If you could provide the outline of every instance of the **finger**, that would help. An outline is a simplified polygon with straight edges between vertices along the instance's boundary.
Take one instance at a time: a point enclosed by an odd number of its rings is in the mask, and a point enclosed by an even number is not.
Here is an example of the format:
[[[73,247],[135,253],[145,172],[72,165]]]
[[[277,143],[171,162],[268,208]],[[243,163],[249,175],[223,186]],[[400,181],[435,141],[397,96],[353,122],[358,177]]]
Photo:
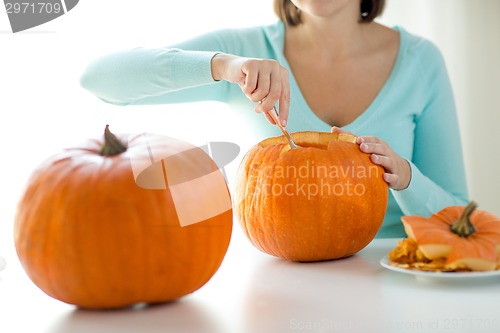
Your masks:
[[[245,75],[245,79],[243,85],[241,85],[241,89],[244,94],[249,98],[251,98],[251,94],[257,89],[258,73],[257,71],[254,71],[247,68],[242,68],[242,70]]]
[[[282,88],[284,84],[282,81],[282,77],[279,73],[279,67],[270,73],[270,81],[268,82],[267,89],[265,92],[265,96],[260,100],[262,104],[257,108],[262,111],[268,111],[272,109],[277,103],[282,93]]]
[[[333,126],[331,129],[331,133],[335,133],[344,134],[354,135],[355,136],[352,132],[345,130],[336,126]]]
[[[381,155],[373,154],[370,156],[370,160],[375,164],[382,166],[386,171],[390,173],[394,173],[396,171],[395,168],[395,161],[391,158]]]
[[[280,98],[279,105],[279,114],[278,118],[280,122],[283,127],[287,127],[286,126],[288,122],[289,113],[290,101],[290,97],[288,96],[284,96]]]
[[[260,103],[254,108],[255,112],[260,113],[265,113],[269,112],[274,109],[275,103],[272,104],[268,103],[268,99],[269,98],[265,97],[261,100],[257,102]],[[262,105],[271,105],[269,106],[264,106]]]
[[[367,143],[365,142],[360,144],[360,150],[365,153],[377,154],[378,155],[391,156],[391,151],[386,144],[372,143]]]
[[[383,175],[383,179],[387,184],[388,182],[389,187],[394,188],[396,185],[399,179],[399,177],[395,174],[388,173],[384,173]]]
[[[275,125],[276,125],[275,121],[274,120],[270,114],[269,113],[269,112],[273,112],[274,111],[271,111],[267,112],[262,112],[262,113],[266,118],[270,124]]]
[[[286,126],[289,111],[290,99],[290,89],[288,79],[288,72],[285,68],[280,66],[276,62],[272,62],[270,67],[261,68],[257,84],[257,90],[252,93],[251,100],[258,100],[259,104],[255,108],[255,112],[267,112],[273,110],[279,101],[279,107],[278,118],[281,125]],[[275,123],[268,113],[266,117],[271,123],[275,124]],[[269,69],[269,74],[266,74]]]
[[[250,96],[250,100],[254,102],[258,102],[261,101],[269,95],[271,83],[271,76],[269,73],[261,72],[258,76],[257,80],[256,89],[252,92]]]
[[[276,123],[273,117],[268,113],[273,112],[274,112],[274,110],[264,111],[263,112],[260,108],[260,104],[261,106],[262,101],[260,101],[258,107],[257,105],[254,109],[254,111],[258,113],[262,113],[265,116],[269,123],[273,124],[271,125],[276,125]]]
[[[357,138],[357,142],[361,144],[362,143],[378,143],[380,144],[384,142],[380,138],[373,136],[361,136]]]
[[[279,99],[279,120],[281,124],[285,127],[288,121],[289,114],[290,100],[290,87],[288,77],[288,70],[284,70],[280,72],[282,80],[281,91]]]
[[[280,94],[281,90],[280,90],[277,93],[276,90],[281,88],[279,87],[277,88],[272,88],[262,100],[260,100],[260,104],[258,105],[256,109],[261,112],[266,112],[272,110],[276,105],[279,99]],[[277,83],[275,82],[271,84],[271,87]]]

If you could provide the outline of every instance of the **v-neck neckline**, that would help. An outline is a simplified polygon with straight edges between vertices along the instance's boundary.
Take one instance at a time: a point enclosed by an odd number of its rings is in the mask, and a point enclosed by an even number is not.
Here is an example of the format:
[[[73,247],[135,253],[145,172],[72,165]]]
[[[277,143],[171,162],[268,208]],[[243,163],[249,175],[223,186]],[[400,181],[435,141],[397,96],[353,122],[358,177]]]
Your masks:
[[[285,34],[285,25],[281,20],[278,24],[279,33],[275,36],[279,38],[278,43],[279,47],[277,54],[277,61],[289,71],[289,79],[291,91],[290,110],[290,117],[297,117],[301,119],[297,123],[304,124],[308,124],[310,127],[320,131],[330,131],[332,126],[325,122],[315,114],[309,106],[298,86],[296,79],[290,66],[284,54]],[[402,28],[398,26],[393,27],[399,34],[399,44],[396,58],[388,78],[370,104],[361,114],[348,124],[341,128],[355,132],[360,132],[364,126],[370,123],[369,120],[376,112],[389,92],[398,74],[403,55],[403,51],[406,44],[406,37]],[[292,129],[295,131],[300,129]]]

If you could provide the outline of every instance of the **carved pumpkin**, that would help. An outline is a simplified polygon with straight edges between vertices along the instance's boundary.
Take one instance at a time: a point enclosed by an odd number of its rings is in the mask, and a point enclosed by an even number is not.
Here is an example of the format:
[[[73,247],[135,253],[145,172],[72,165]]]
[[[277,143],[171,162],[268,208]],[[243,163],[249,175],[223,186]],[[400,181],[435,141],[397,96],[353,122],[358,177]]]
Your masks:
[[[21,264],[32,281],[47,294],[59,300],[85,308],[117,308],[139,303],[155,303],[173,300],[196,290],[205,284],[218,269],[226,253],[232,229],[231,199],[223,176],[209,156],[200,149],[182,141],[160,136],[139,135],[126,140],[117,138],[106,128],[105,139],[90,140],[81,147],[64,150],[41,165],[32,175],[18,205],[15,223],[15,245]],[[155,184],[155,176],[162,181]],[[204,188],[211,195],[203,195]],[[220,205],[218,211],[211,208]]]
[[[372,163],[368,155],[360,151],[353,135],[348,134],[313,132],[292,133],[293,140],[302,148],[290,150],[286,140],[283,136],[266,139],[250,149],[242,161],[237,174],[237,182],[235,194],[235,210],[244,231],[252,243],[263,252],[294,261],[315,261],[335,259],[349,256],[361,250],[373,239],[380,227],[385,215],[388,197],[388,185],[382,180],[383,168]]]
[[[500,219],[489,212],[479,210],[475,210],[477,206],[474,201],[465,207],[461,206],[452,206],[444,209],[428,218],[416,216],[405,216],[401,218],[408,237],[416,242],[420,251],[429,259],[446,258],[445,268],[449,270],[466,269],[477,271],[494,270],[499,263],[500,255]]]

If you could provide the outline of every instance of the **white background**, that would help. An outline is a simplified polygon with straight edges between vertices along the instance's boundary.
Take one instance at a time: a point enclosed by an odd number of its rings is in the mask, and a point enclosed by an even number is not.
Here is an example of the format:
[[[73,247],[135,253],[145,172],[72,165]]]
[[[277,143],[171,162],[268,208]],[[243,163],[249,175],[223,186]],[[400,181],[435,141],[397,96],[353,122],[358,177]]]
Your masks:
[[[136,133],[149,132],[184,139],[194,144],[202,145],[209,141],[234,141],[235,136],[250,136],[247,148],[255,142],[243,123],[239,122],[236,114],[220,103],[202,103],[182,105],[142,106],[123,108],[104,103],[80,87],[78,79],[90,61],[108,52],[140,46],[161,47],[206,31],[231,26],[247,26],[275,21],[270,0],[252,1],[252,5],[229,0],[207,1],[169,1],[151,0],[131,1],[109,0],[104,1],[84,0],[64,16],[40,26],[15,34],[11,33],[7,15],[0,11],[0,149],[1,153],[0,174],[2,178],[0,185],[0,255],[6,257],[8,262],[16,260],[12,242],[12,227],[16,203],[31,171],[44,160],[59,150],[100,135],[107,123],[114,132],[125,133]],[[229,166],[228,177],[237,165],[236,161]]]
[[[86,65],[93,59],[108,52],[140,46],[160,47],[210,30],[229,27],[242,27],[275,22],[271,0],[236,1],[232,0],[205,1],[201,0],[181,1],[149,0],[134,1],[116,0],[82,0],[72,11],[56,20],[17,34],[11,34],[7,16],[2,9],[0,13],[0,194],[0,255],[7,259],[8,265],[5,272],[0,272],[0,284],[4,273],[18,265],[13,244],[12,229],[16,202],[31,171],[46,158],[61,149],[101,134],[105,124],[109,123],[115,132],[151,132],[185,139],[195,144],[203,144],[207,141],[235,141],[236,136],[244,151],[254,143],[252,135],[234,112],[221,104],[205,103],[178,105],[118,107],[103,103],[79,87],[79,78]],[[499,146],[500,100],[500,0],[423,0],[419,1],[389,0],[387,9],[380,22],[401,25],[411,32],[422,35],[432,40],[440,47],[446,59],[455,92],[463,139],[470,196],[477,200],[482,208],[500,215],[500,150]],[[238,159],[229,166],[229,183],[237,165]]]

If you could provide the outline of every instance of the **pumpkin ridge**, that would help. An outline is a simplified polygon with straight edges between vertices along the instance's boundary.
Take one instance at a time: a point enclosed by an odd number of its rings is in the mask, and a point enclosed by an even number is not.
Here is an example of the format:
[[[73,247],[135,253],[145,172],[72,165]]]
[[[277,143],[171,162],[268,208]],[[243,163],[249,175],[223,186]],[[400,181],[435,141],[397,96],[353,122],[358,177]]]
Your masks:
[[[252,148],[240,165],[237,181],[237,197],[249,196],[249,201],[237,200],[235,207],[244,230],[250,241],[261,251],[295,261],[314,261],[335,259],[353,254],[365,246],[375,235],[382,222],[387,202],[388,188],[381,176],[383,172],[381,167],[372,163],[367,155],[358,150],[358,146],[352,141],[355,136],[348,136],[349,140],[340,140],[339,136],[331,133],[309,132],[291,133],[294,140],[301,148],[294,150],[285,149],[284,137],[267,138]],[[350,172],[358,165],[366,171],[369,167],[377,168],[373,175],[361,175]],[[348,185],[353,186],[357,184],[364,192],[358,196],[353,194],[349,198],[347,194]],[[345,237],[349,233],[357,233],[356,238],[364,238],[353,243],[353,237]],[[341,170],[335,175],[331,175],[333,167]]]
[[[486,260],[484,261],[496,262],[497,258],[494,243],[488,240],[480,242],[477,241],[477,239],[470,239],[470,243],[463,243],[466,245],[452,247],[452,250],[448,256],[446,264],[449,265],[458,260],[468,259],[472,258]]]
[[[466,207],[460,206],[452,206],[445,208],[429,217],[405,216],[401,218],[408,237],[414,240],[419,250],[429,259],[446,258],[445,268],[449,270],[461,269],[482,270],[490,270],[497,269],[500,262],[500,220],[493,215],[485,211],[476,210],[468,217],[475,230],[474,233],[464,236],[451,230],[451,226],[456,225],[457,221],[463,222],[474,206],[473,202]]]
[[[99,156],[96,143],[100,140],[89,140],[83,148],[66,149],[41,164],[30,176],[25,191],[20,199],[14,225],[16,251],[23,267],[35,284],[47,294],[64,302],[87,308],[99,309],[129,306],[137,302],[165,302],[182,296],[202,286],[219,267],[229,244],[232,227],[232,209],[192,226],[181,227],[174,211],[170,190],[149,190],[139,187],[135,182],[131,166],[131,159],[147,156],[139,144],[132,143],[127,152],[110,158]],[[161,148],[161,143],[167,141],[162,139],[154,142],[154,147]],[[175,139],[168,138],[168,143],[176,143]],[[157,231],[150,234],[146,229]]]

